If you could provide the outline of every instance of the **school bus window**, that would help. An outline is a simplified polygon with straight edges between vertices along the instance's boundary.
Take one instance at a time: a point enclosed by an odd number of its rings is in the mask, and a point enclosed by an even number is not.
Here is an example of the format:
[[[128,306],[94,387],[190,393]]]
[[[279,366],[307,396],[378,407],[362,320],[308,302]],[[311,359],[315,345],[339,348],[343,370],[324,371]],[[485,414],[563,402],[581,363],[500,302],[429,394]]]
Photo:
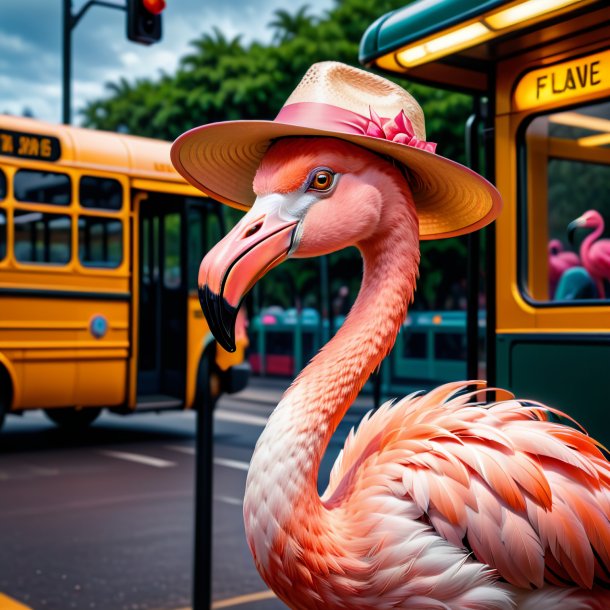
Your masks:
[[[163,267],[164,271],[163,283],[166,288],[180,288],[182,284],[181,249],[181,215],[178,213],[171,213],[164,216],[164,243],[165,247],[164,256],[165,258]]]
[[[64,215],[14,210],[14,251],[17,261],[27,263],[43,263],[60,265],[65,264],[70,260],[71,254],[70,242],[71,230],[71,220],[69,216]]]
[[[14,181],[14,188],[15,198],[19,201],[34,203],[41,203],[57,205],[69,205],[71,200],[71,189],[70,180],[67,175],[53,172],[46,172],[22,169],[15,174]]]
[[[556,303],[610,298],[610,286],[606,278],[610,276],[610,241],[607,241],[610,227],[610,101],[537,116],[525,130],[526,178],[524,202],[530,201],[528,212],[522,225],[526,235],[522,235],[522,285],[527,295],[535,301]]]
[[[91,176],[84,176],[80,178],[79,187],[79,199],[81,207],[108,210],[121,210],[123,201],[123,190],[119,181],[111,178],[103,178]]]
[[[197,289],[199,267],[204,254],[206,250],[204,242],[205,214],[205,209],[194,208],[189,210],[188,219],[188,236],[187,240],[188,254],[188,287],[191,289]]]
[[[79,239],[79,259],[83,265],[89,267],[116,268],[121,264],[123,255],[123,230],[121,221],[112,219],[85,216],[81,216],[78,221]]]
[[[212,213],[208,215],[207,230],[207,249],[211,249],[217,242],[223,238],[221,224],[218,214]]]
[[[3,260],[5,258],[7,250],[7,241],[6,212],[1,210],[0,211],[0,260]]]
[[[0,170],[0,200],[2,200],[6,198],[7,190],[7,185],[5,173]]]

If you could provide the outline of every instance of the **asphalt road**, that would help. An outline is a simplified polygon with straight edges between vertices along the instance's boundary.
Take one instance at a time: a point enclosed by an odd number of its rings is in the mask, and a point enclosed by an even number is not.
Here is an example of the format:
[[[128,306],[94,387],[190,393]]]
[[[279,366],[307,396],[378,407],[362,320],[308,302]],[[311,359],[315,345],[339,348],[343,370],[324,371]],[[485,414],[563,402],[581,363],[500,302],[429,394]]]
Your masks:
[[[195,419],[193,413],[177,412],[126,417],[104,414],[89,430],[74,437],[58,429],[36,411],[21,418],[9,417],[0,436],[0,592],[36,610],[172,610],[190,607],[192,580],[194,441]],[[281,395],[281,384],[254,380],[248,389],[237,395],[222,398],[215,414],[213,593],[216,608],[243,608],[247,610],[273,610],[286,607],[270,595],[253,566],[243,530],[242,503],[247,467],[256,441],[271,410]],[[324,488],[331,465],[349,429],[371,405],[371,398],[360,398],[334,437],[320,473],[320,485]]]

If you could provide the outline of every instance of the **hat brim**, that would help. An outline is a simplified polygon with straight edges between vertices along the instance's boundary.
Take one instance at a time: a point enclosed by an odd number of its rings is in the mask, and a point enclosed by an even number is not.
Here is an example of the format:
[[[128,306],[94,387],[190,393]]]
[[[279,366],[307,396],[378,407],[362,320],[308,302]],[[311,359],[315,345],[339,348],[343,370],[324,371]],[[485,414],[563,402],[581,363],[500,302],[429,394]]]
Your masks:
[[[249,120],[214,123],[195,128],[181,135],[174,143],[171,150],[171,160],[177,170],[187,181],[213,198],[238,209],[247,210],[255,200],[252,185],[255,174],[262,159],[271,143],[278,138],[313,136],[338,138],[356,144],[374,152],[390,156],[405,165],[414,177],[411,185],[420,223],[420,238],[425,240],[458,236],[480,229],[494,220],[501,211],[502,203],[499,193],[489,182],[468,168],[436,154],[402,144],[365,135],[355,135],[270,121]]]

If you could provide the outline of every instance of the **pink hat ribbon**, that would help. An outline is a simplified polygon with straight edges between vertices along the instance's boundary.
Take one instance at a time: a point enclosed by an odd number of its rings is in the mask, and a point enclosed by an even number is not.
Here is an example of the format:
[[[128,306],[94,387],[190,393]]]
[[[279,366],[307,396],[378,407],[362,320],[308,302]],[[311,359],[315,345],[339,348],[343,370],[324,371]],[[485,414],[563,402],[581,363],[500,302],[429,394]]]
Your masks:
[[[274,121],[306,127],[314,127],[347,134],[364,135],[397,143],[421,149],[431,153],[435,153],[436,143],[416,139],[411,121],[402,110],[392,119],[381,117],[369,106],[370,118],[333,105],[314,102],[300,102],[284,106]]]

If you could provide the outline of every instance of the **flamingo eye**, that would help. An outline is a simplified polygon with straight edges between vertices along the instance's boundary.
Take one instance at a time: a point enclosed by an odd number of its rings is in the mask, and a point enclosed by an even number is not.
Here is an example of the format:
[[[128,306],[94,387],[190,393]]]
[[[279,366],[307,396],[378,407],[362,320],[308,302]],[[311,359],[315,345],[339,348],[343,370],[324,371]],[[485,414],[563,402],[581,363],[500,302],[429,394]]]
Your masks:
[[[332,187],[334,180],[334,174],[332,171],[324,169],[315,171],[309,183],[307,190],[324,191],[328,191]]]

